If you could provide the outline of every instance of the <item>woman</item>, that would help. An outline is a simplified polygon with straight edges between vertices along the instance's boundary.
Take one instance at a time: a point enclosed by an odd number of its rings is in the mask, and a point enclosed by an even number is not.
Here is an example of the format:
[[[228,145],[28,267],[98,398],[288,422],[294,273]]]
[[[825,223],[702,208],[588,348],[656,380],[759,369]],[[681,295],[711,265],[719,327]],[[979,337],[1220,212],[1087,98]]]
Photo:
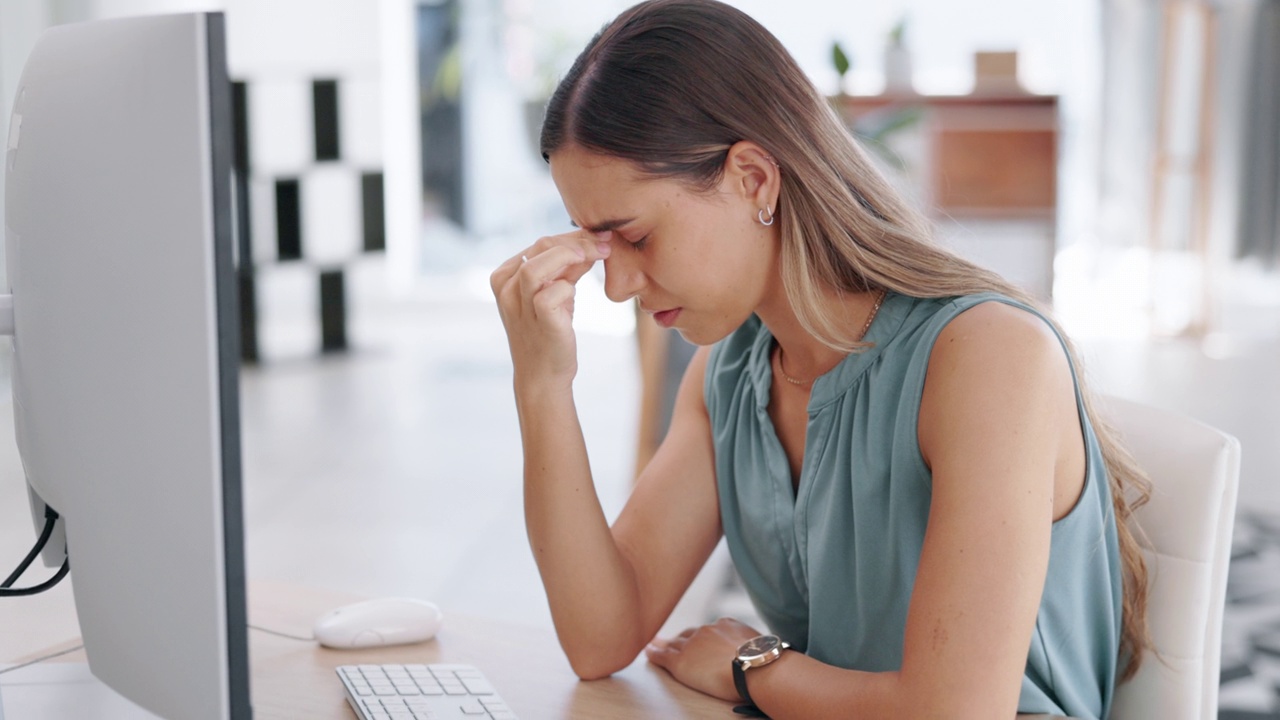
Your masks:
[[[540,144],[577,232],[542,239],[495,270],[491,279],[510,342],[524,454],[527,527],[562,647],[581,678],[600,678],[627,666],[641,650],[685,685],[728,700],[747,700],[772,717],[1011,717],[1016,711],[1106,717],[1117,678],[1129,677],[1148,645],[1144,620],[1146,570],[1125,522],[1146,483],[1091,410],[1069,343],[1029,298],[1004,280],[931,244],[926,224],[891,190],[778,41],[745,14],[712,0],[653,0],[625,11],[592,40],[562,81],[548,107]],[[607,295],[617,303],[633,298],[659,322],[701,346],[683,379],[669,432],[611,529],[598,504],[571,393],[577,355],[571,324],[575,283],[597,261],[604,261]],[[748,592],[772,635],[727,619],[661,640],[655,634],[723,534]]]

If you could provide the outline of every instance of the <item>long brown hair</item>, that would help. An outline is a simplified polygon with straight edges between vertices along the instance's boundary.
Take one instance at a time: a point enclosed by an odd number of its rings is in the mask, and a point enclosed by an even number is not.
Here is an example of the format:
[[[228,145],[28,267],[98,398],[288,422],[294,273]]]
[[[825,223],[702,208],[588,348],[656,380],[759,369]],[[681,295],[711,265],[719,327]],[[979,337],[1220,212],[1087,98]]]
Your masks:
[[[593,38],[559,84],[548,105],[540,141],[543,158],[570,142],[590,151],[631,161],[653,176],[679,179],[696,189],[709,190],[720,180],[729,147],[748,139],[768,150],[781,168],[779,207],[782,276],[786,293],[804,328],[830,347],[851,353],[861,348],[841,318],[832,316],[820,300],[824,287],[854,292],[880,288],[919,298],[950,297],[993,291],[1042,310],[1065,340],[1066,336],[1036,300],[998,275],[935,245],[930,224],[894,191],[791,56],[771,33],[744,13],[714,0],[649,0],[626,10]],[[1096,412],[1082,373],[1078,373],[1086,412],[1094,426],[1109,475],[1124,573],[1121,682],[1133,676],[1151,642],[1146,622],[1148,572],[1138,543],[1127,524],[1133,511],[1150,497],[1150,483]],[[1076,369],[1082,364],[1068,339],[1067,351]]]

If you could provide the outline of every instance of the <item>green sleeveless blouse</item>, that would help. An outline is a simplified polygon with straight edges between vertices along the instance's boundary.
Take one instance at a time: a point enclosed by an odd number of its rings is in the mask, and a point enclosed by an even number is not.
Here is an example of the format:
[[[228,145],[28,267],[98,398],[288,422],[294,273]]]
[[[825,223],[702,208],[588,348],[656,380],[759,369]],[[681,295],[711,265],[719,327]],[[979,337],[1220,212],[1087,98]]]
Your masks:
[[[923,300],[890,292],[866,336],[873,349],[850,355],[813,383],[804,459],[798,492],[794,491],[788,461],[768,413],[773,337],[756,316],[711,349],[704,390],[712,427],[721,518],[731,557],[756,608],[770,629],[801,651],[827,664],[866,671],[894,671],[901,665],[908,605],[918,566],[931,500],[931,475],[922,458],[917,439],[918,416],[931,349],[944,326],[962,312],[984,301],[1000,301],[1040,316],[1035,310],[995,294]],[[1105,718],[1112,700],[1121,627],[1121,565],[1108,477],[1094,430],[1085,414],[1077,383],[1077,400],[1087,449],[1087,474],[1081,497],[1068,515],[1054,523],[1046,582],[1027,659],[1019,703],[1019,712],[1063,714],[1079,718]]]

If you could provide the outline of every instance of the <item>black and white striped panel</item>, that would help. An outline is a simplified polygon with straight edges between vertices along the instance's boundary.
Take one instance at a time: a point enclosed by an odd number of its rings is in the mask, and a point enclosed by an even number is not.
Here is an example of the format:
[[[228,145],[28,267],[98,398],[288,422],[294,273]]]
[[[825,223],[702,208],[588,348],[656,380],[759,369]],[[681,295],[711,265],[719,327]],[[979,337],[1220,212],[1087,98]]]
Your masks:
[[[325,351],[343,350],[347,343],[347,271],[363,257],[386,249],[378,83],[376,77],[264,78],[237,82],[234,90],[236,126],[237,196],[240,216],[245,358],[251,360],[294,355],[304,346]],[[311,329],[298,330],[300,312]],[[289,323],[292,327],[276,333],[273,327]]]

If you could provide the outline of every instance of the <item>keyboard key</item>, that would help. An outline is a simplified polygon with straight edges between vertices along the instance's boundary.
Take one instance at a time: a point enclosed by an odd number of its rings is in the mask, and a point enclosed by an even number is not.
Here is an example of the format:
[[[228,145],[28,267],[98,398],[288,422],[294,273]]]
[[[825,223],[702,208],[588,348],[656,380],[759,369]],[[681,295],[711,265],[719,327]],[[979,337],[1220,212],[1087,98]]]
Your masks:
[[[338,667],[337,671],[346,689],[351,706],[356,709],[360,720],[445,720],[464,717],[470,720],[518,720],[516,715],[502,700],[493,686],[478,669],[467,665],[445,664],[417,664],[413,665],[359,665]]]
[[[495,689],[484,678],[464,678],[462,682],[467,691],[472,695],[492,695],[496,693]]]

